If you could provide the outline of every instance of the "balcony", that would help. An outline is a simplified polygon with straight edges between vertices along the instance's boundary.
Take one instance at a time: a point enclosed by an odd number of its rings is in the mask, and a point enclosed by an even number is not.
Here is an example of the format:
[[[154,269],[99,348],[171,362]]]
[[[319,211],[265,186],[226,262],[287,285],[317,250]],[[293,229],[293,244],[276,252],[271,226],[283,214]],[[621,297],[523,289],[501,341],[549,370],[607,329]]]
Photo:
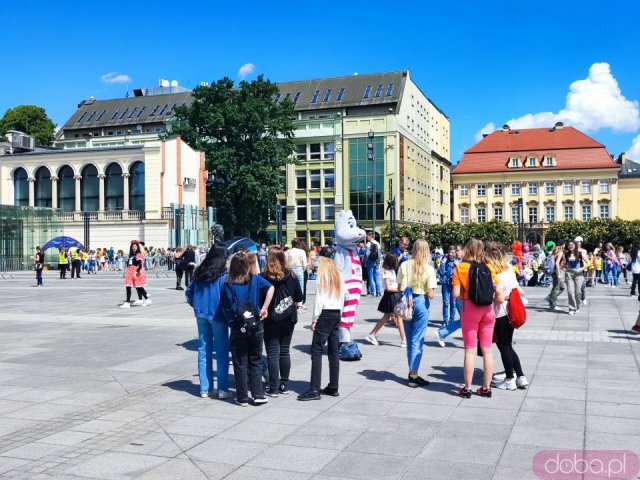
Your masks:
[[[69,222],[83,222],[85,217],[87,215],[90,221],[105,221],[109,222],[124,221],[128,220],[133,221],[140,221],[146,218],[145,212],[136,210],[118,210],[114,211],[75,212],[58,212],[55,214],[58,221]]]

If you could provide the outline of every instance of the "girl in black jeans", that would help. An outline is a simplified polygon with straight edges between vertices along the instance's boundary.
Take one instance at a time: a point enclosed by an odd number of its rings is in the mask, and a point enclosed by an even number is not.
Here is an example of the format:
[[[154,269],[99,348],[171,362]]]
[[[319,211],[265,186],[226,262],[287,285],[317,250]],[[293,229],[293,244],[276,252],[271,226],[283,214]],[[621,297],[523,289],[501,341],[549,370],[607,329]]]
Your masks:
[[[332,259],[334,252],[331,247],[323,247],[320,252],[318,262],[318,283],[311,327],[313,334],[311,349],[311,358],[312,362],[310,386],[309,390],[297,397],[299,401],[320,400],[321,394],[335,397],[339,396],[338,388],[339,384],[339,332],[338,328],[346,295],[346,291],[341,273]],[[328,346],[329,368],[329,384],[324,389],[320,389],[321,379],[323,346],[326,342]]]
[[[287,269],[284,251],[280,246],[274,246],[269,249],[266,260],[266,264],[261,275],[275,287],[274,301],[268,306],[268,315],[264,322],[264,341],[267,353],[269,369],[269,385],[266,394],[271,397],[276,397],[280,394],[289,394],[287,386],[291,367],[290,348],[294,328],[298,318],[296,304],[303,301],[303,294],[298,280],[291,270]]]
[[[251,390],[254,405],[260,405],[268,402],[264,394],[262,382],[262,346],[264,333],[262,320],[267,317],[267,307],[271,301],[274,291],[274,287],[256,272],[257,261],[254,254],[244,250],[236,253],[231,260],[227,280],[221,292],[221,309],[231,328],[230,342],[236,387],[236,404],[244,407],[248,406],[249,400],[248,390]],[[248,299],[258,311],[261,321],[255,331],[248,331],[236,321],[237,307]],[[264,296],[264,303],[259,302]]]

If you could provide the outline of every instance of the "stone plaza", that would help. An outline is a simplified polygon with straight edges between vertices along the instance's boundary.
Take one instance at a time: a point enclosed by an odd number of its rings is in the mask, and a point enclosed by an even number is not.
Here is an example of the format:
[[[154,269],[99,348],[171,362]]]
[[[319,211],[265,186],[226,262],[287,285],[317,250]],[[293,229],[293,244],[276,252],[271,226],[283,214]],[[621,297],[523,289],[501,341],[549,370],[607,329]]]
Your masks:
[[[172,272],[149,272],[150,307],[118,308],[125,295],[121,277],[111,272],[60,281],[56,272],[44,272],[44,288],[34,288],[33,274],[19,273],[0,282],[0,477],[22,479],[200,479],[259,480],[418,479],[533,479],[532,458],[544,449],[606,449],[640,451],[640,336],[628,333],[638,314],[639,303],[627,288],[588,288],[588,303],[574,317],[566,314],[566,293],[559,300],[564,312],[549,312],[544,301],[547,288],[527,288],[529,320],[515,335],[516,348],[531,385],[526,390],[508,391],[494,390],[493,398],[460,399],[455,393],[462,380],[463,348],[459,331],[441,349],[431,335],[442,320],[440,293],[432,303],[421,374],[432,382],[428,388],[413,389],[406,387],[407,359],[395,328],[385,327],[379,335],[380,347],[362,341],[379,317],[376,298],[363,297],[353,332],[364,355],[360,362],[341,362],[340,397],[299,403],[295,396],[306,389],[310,371],[310,313],[302,314],[292,341],[291,395],[270,398],[266,406],[241,408],[228,401],[200,398],[196,365],[197,331],[193,314],[182,292],[173,290]],[[474,383],[481,383],[481,361],[478,357]],[[315,284],[310,281],[308,304],[313,307]],[[502,370],[498,349],[494,348],[497,370]],[[329,375],[324,362],[324,384]]]

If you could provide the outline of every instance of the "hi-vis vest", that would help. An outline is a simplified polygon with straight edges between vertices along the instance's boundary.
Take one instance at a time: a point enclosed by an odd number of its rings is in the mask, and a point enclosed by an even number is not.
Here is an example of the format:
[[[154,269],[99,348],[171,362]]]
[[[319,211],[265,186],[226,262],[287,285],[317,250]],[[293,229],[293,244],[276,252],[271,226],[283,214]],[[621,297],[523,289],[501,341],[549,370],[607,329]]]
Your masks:
[[[62,252],[59,255],[59,264],[62,265],[67,265],[68,263],[68,259],[66,255],[66,253]]]
[[[77,247],[73,247],[69,249],[69,252],[73,261],[79,259],[79,252]]]

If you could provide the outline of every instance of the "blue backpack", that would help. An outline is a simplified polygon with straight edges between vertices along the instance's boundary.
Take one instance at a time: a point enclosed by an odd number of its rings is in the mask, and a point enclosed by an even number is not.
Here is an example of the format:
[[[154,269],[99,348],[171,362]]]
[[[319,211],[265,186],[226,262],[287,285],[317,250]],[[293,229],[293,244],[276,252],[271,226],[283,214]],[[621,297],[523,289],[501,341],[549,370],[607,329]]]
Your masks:
[[[353,341],[345,343],[340,346],[339,355],[340,353],[340,360],[345,361],[356,361],[361,359],[362,355],[357,344]]]

